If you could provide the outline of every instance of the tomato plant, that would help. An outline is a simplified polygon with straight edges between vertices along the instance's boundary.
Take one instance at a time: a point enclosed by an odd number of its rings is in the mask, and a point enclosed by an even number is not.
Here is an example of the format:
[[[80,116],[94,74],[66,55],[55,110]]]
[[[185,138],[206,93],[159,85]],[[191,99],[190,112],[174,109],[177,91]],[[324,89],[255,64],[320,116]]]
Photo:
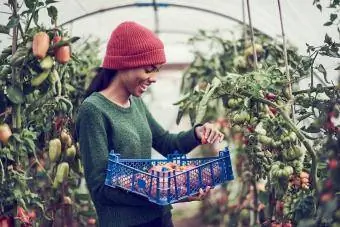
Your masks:
[[[284,47],[276,41],[260,34],[255,35],[255,50],[258,54],[258,67],[254,71],[253,50],[248,41],[242,38],[235,41],[224,40],[217,35],[202,32],[191,40],[195,43],[202,41],[211,42],[216,49],[210,49],[208,54],[197,49],[195,59],[184,74],[181,89],[184,97],[176,103],[179,107],[177,122],[187,113],[190,117],[192,124],[215,120],[222,117],[229,123],[223,130],[229,143],[233,145],[233,149],[236,153],[236,173],[241,178],[234,182],[230,182],[226,190],[228,194],[238,194],[226,203],[223,211],[229,217],[219,214],[220,220],[229,220],[229,225],[255,226],[260,224],[264,226],[296,226],[308,219],[318,224],[326,223],[321,202],[325,204],[333,200],[335,191],[325,191],[319,184],[329,178],[328,170],[333,173],[339,169],[338,162],[339,158],[335,142],[339,131],[338,114],[339,89],[328,80],[325,68],[321,64],[316,65],[315,60],[318,54],[339,59],[339,43],[326,35],[323,46],[317,47],[307,46],[308,56],[299,55],[294,47],[287,46],[288,72],[284,70]],[[307,82],[311,85],[308,89],[300,90],[298,84]],[[253,223],[249,223],[247,216],[249,209],[255,216]],[[329,140],[333,141],[333,149],[326,148]],[[338,9],[339,3],[334,1],[331,8]],[[212,209],[211,205],[207,205],[206,209]],[[291,85],[294,92],[288,91]],[[286,78],[289,73],[290,79]]]
[[[75,111],[74,105],[79,105],[80,97],[86,88],[84,83],[78,83],[76,89],[70,85],[74,78],[81,74],[84,81],[90,68],[98,62],[93,48],[88,48],[95,45],[87,41],[81,49],[87,49],[87,55],[80,56],[72,47],[79,38],[69,36],[65,30],[56,26],[58,11],[54,5],[55,1],[44,1],[32,0],[19,2],[11,0],[6,5],[12,13],[7,24],[1,26],[1,32],[12,35],[12,44],[1,51],[0,60],[0,97],[1,101],[0,110],[0,195],[0,216],[14,219],[24,225],[48,225],[52,223],[56,225],[72,225],[74,215],[78,222],[86,225],[87,219],[95,217],[94,209],[87,191],[81,188],[82,170],[78,146],[73,137],[73,115]],[[46,10],[51,20],[50,28],[42,25],[39,19],[39,14],[42,10]]]

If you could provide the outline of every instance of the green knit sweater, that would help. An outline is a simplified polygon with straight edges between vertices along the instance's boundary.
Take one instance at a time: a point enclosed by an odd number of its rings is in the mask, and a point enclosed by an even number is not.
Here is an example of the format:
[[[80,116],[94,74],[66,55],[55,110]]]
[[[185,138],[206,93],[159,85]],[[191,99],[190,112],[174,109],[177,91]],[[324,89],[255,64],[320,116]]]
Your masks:
[[[176,150],[183,153],[187,153],[200,144],[195,135],[194,129],[176,134],[171,134],[163,129],[154,119],[141,99],[142,98],[131,97],[131,106],[128,108],[121,107],[115,104],[99,93],[96,92],[84,100],[79,109],[76,121],[76,128],[84,170],[85,179],[97,212],[100,227],[126,226],[135,225],[147,222],[159,217],[170,210],[172,206],[160,206],[150,202],[144,197],[115,188],[104,185],[108,160],[108,156],[110,149],[121,154],[121,158],[151,158],[151,146],[164,156]]]

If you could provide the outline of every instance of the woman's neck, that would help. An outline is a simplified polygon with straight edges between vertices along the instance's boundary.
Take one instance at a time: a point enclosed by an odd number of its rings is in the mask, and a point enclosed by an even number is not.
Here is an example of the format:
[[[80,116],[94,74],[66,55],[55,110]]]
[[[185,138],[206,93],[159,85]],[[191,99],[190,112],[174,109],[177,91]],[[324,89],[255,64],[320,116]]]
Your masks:
[[[108,87],[100,92],[103,95],[111,101],[116,104],[125,108],[131,107],[130,106],[130,100],[129,102],[130,94],[123,88],[125,87],[119,84],[119,80],[114,80]]]

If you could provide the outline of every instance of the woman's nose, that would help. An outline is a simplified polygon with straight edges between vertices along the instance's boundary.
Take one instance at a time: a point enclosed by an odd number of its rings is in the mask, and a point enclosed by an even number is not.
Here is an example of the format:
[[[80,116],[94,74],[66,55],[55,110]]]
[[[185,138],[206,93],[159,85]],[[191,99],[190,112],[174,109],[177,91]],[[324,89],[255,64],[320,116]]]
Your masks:
[[[157,76],[152,76],[150,77],[149,78],[149,82],[151,83],[155,83],[157,80]]]

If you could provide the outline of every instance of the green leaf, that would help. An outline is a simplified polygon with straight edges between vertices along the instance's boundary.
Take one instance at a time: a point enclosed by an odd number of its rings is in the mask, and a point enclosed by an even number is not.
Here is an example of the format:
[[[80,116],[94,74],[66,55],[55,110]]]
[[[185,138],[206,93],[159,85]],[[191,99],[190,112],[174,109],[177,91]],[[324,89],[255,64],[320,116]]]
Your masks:
[[[45,1],[46,5],[56,3],[59,1],[51,0],[47,0]]]
[[[1,25],[0,26],[0,33],[7,34],[9,34],[10,30],[7,26]]]
[[[339,16],[337,14],[330,14],[330,21],[332,22]]]
[[[76,91],[76,88],[70,84],[65,84],[66,91],[67,89],[69,92],[73,92]]]
[[[89,199],[89,194],[85,193],[81,193],[77,192],[75,194],[75,199],[79,200],[88,201]]]
[[[52,23],[55,23],[56,19],[57,21],[58,12],[57,8],[55,6],[51,6],[47,8],[48,14],[48,15],[51,19]]]
[[[324,78],[324,80],[328,83],[329,83],[327,79],[327,72],[322,64],[320,64],[317,68],[318,71],[323,74]]]
[[[315,206],[314,199],[312,196],[308,196],[304,198],[303,198],[297,202],[296,206],[294,210],[293,219],[297,222],[303,219],[311,217],[314,214],[315,210]]]
[[[317,4],[316,6],[320,11],[321,12],[322,11],[322,7],[321,4]]]
[[[329,26],[333,24],[334,23],[330,21],[325,23],[324,22],[324,26]]]
[[[25,143],[25,145],[27,149],[27,151],[32,152],[34,152],[36,147],[34,141],[28,138],[23,138],[23,140]]]
[[[197,123],[201,123],[204,118],[204,117],[206,114],[206,113],[208,102],[214,93],[217,88],[221,85],[221,80],[220,80],[216,77],[215,77],[212,82],[212,86],[210,89],[209,84],[205,91],[205,93],[199,104],[197,113],[195,121],[197,125]]]
[[[81,38],[76,36],[74,37],[73,37],[66,41],[70,42],[68,43],[73,43],[79,40]]]
[[[9,28],[9,29],[14,27],[18,25],[19,21],[19,17],[17,16],[12,16],[8,23],[7,23],[6,27]]]
[[[326,33],[324,41],[324,43],[326,43],[330,45],[332,44],[332,39],[330,36],[329,37],[327,33]]]
[[[12,87],[7,88],[7,96],[10,101],[15,104],[20,104],[24,103],[24,96],[21,90],[20,89],[20,88],[14,86],[10,86]]]
[[[33,20],[36,26],[39,27],[39,23],[38,25],[39,19],[39,9],[38,9],[34,12],[33,19]]]
[[[24,0],[25,4],[28,9],[33,9],[34,8],[35,0]]]

